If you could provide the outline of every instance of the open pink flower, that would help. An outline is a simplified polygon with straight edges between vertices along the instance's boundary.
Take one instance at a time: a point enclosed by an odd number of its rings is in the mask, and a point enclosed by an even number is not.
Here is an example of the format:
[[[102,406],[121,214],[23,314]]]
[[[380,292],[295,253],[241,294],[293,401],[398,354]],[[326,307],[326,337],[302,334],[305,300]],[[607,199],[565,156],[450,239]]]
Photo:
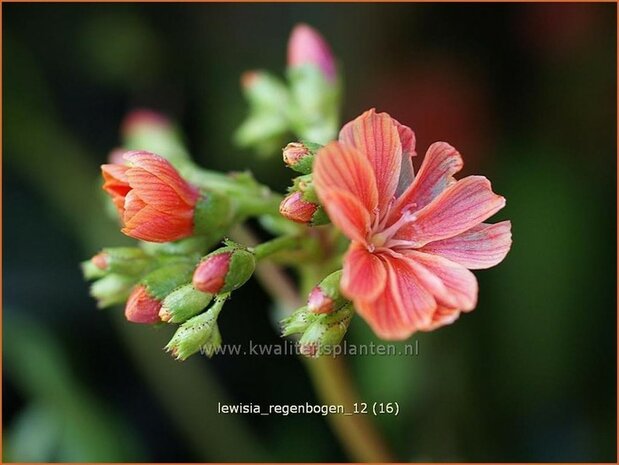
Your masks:
[[[339,141],[331,142],[320,150],[315,161],[314,181],[318,195],[330,218],[352,241],[345,257],[341,283],[342,293],[353,301],[357,310],[379,336],[385,339],[405,339],[417,330],[428,331],[453,322],[462,311],[470,311],[476,306],[478,289],[476,278],[469,270],[488,268],[502,261],[511,247],[511,225],[509,221],[493,224],[482,223],[505,205],[505,199],[492,192],[490,182],[483,176],[470,176],[457,181],[453,177],[463,166],[460,154],[447,143],[438,142],[431,145],[416,176],[413,171],[411,156],[415,156],[415,136],[411,129],[401,124],[385,113],[377,113],[372,109],[346,125],[340,132]]]
[[[167,160],[157,155],[143,151],[132,151],[123,155],[130,165],[108,164],[101,166],[104,182],[103,188],[110,196],[119,213],[124,226],[122,232],[130,237],[151,242],[164,242],[177,240],[192,235],[194,224],[194,212],[199,193],[197,189],[186,182]]]

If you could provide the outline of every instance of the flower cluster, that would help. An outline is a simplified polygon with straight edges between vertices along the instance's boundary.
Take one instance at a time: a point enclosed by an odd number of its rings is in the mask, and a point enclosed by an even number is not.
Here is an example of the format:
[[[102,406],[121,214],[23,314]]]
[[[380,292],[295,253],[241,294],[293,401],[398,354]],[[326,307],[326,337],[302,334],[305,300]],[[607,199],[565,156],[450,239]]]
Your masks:
[[[102,308],[125,302],[125,318],[134,323],[180,325],[165,349],[181,361],[199,351],[211,357],[223,342],[217,319],[227,299],[253,275],[261,260],[277,258],[278,263],[291,267],[304,279],[322,277],[307,294],[306,304],[281,320],[283,336],[298,337],[305,356],[320,356],[326,348],[341,342],[355,313],[359,314],[381,339],[405,339],[416,331],[429,331],[451,323],[477,306],[478,284],[471,270],[489,268],[503,261],[511,246],[511,222],[484,223],[505,205],[505,199],[493,192],[489,181],[481,175],[455,179],[464,164],[459,152],[444,141],[431,144],[416,171],[412,163],[416,155],[414,131],[386,114],[371,109],[342,127],[337,137],[340,73],[327,42],[308,25],[295,27],[288,46],[288,84],[265,72],[247,72],[241,80],[249,103],[249,115],[236,134],[238,144],[266,154],[282,148],[284,165],[297,172],[285,197],[273,193],[247,173],[220,174],[195,166],[168,119],[145,110],[132,113],[123,125],[124,147],[111,153],[109,164],[102,165],[103,186],[121,222],[121,233],[140,241],[137,247],[106,248],[82,265],[86,277],[94,281],[90,290]],[[260,244],[241,244],[225,239],[253,216],[274,238]],[[285,145],[289,132],[298,139]]]

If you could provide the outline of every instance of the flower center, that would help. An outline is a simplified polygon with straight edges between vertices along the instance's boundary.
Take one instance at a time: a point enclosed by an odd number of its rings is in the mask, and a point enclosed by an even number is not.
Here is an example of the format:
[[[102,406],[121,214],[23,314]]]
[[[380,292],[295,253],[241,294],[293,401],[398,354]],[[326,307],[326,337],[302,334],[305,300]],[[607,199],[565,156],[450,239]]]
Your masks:
[[[389,248],[398,244],[403,241],[392,240],[393,236],[404,226],[417,220],[417,215],[411,211],[414,206],[412,208],[404,211],[399,219],[389,227],[385,227],[387,215],[384,216],[382,221],[376,221],[372,229],[372,233],[369,240],[368,249],[371,253],[376,247],[385,247]]]

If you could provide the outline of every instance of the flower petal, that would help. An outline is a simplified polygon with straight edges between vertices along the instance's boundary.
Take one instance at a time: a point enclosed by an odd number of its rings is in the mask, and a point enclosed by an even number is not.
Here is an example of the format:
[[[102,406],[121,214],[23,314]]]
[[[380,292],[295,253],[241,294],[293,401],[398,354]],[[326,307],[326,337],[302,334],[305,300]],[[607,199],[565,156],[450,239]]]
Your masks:
[[[428,243],[453,237],[472,228],[485,220],[504,207],[506,199],[492,192],[490,182],[483,176],[470,176],[456,182],[440,194],[429,204],[414,214],[411,221],[406,224],[394,235],[395,239],[408,241],[411,248],[418,248]]]
[[[371,165],[375,176],[378,193],[378,203],[381,211],[385,211],[396,191],[400,174],[402,159],[402,147],[396,122],[386,113],[376,113],[374,109],[370,109],[354,120],[346,124],[340,132],[339,139],[342,143],[356,148],[364,154]],[[412,143],[408,139],[406,144]]]
[[[469,269],[485,269],[496,265],[504,259],[511,247],[511,221],[504,221],[496,224],[480,224],[454,237],[430,243],[423,247],[420,251],[440,255]]]
[[[437,142],[430,146],[425,156],[422,164],[413,182],[405,192],[399,197],[393,210],[394,220],[406,209],[419,210],[427,205],[439,194],[444,191],[447,187],[456,182],[453,175],[462,169],[463,163],[462,159],[458,151],[448,144],[443,142]]]
[[[432,320],[429,325],[418,330],[425,331],[431,331],[443,326],[448,325],[456,321],[460,315],[461,311],[458,309],[450,308],[439,305],[434,312],[432,316]]]
[[[185,181],[171,164],[164,158],[152,153],[143,151],[133,151],[125,154],[124,158],[130,162],[131,166],[127,173],[131,186],[140,191],[140,197],[147,203],[156,205],[160,208],[173,209],[180,202],[190,206],[194,206],[199,195],[198,190]]]
[[[478,286],[477,281],[473,273],[461,265],[439,256],[413,250],[405,252],[405,256],[414,263],[423,267],[433,275],[434,279],[428,283],[427,279],[427,275],[423,273],[417,273],[423,283],[433,294],[438,304],[454,308],[458,308],[465,311],[469,311],[475,308],[477,302]],[[433,285],[436,279],[441,280],[442,286]]]
[[[371,218],[369,213],[359,200],[350,193],[343,190],[331,190],[322,196],[322,203],[331,221],[348,237],[354,241],[365,243],[370,230],[371,222]]]
[[[313,179],[317,193],[323,205],[326,206],[325,197],[331,190],[345,191],[355,197],[370,214],[376,209],[378,198],[375,179],[371,166],[363,154],[352,147],[343,145],[338,142],[331,142],[319,150],[314,164]]]
[[[152,206],[145,203],[139,198],[133,189],[127,195],[125,201],[125,212],[123,218],[124,227],[122,228],[121,232],[136,239],[154,242],[166,242],[175,240],[190,236],[193,230],[193,215],[189,212],[181,214],[178,212],[174,215],[160,211]]]
[[[348,251],[344,261],[343,272],[340,286],[344,295],[351,299],[375,300],[384,289],[387,275],[384,263],[377,256],[369,252],[365,247],[356,244],[352,244]]]
[[[417,274],[418,269],[405,257],[398,258],[387,255],[381,255],[387,271],[387,282],[384,292],[373,300],[367,300],[357,299],[353,301],[358,312],[368,323],[379,337],[389,340],[397,340],[406,339],[417,330],[428,326],[431,322],[432,315],[437,304],[433,296],[423,285]]]

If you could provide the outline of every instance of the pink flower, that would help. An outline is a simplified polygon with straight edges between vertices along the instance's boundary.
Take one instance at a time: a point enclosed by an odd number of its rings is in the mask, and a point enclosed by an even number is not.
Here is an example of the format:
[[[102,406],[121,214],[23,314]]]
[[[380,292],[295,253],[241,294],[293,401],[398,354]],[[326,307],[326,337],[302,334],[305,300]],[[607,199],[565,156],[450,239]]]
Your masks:
[[[199,191],[183,179],[167,160],[152,153],[141,151],[134,151],[125,153],[124,158],[129,162],[129,166],[114,164],[101,165],[104,182],[103,188],[110,196],[119,213],[124,226],[122,232],[130,237],[151,242],[164,242],[176,240],[193,235],[195,205],[199,197]]]
[[[453,322],[462,311],[472,311],[476,305],[478,289],[476,278],[469,270],[488,268],[502,261],[511,247],[511,223],[506,221],[494,225],[482,223],[505,205],[505,199],[493,193],[489,181],[482,176],[470,176],[457,181],[452,177],[462,168],[463,162],[459,153],[447,143],[438,142],[431,145],[416,176],[413,172],[411,157],[415,155],[415,136],[411,129],[402,125],[385,113],[377,113],[372,109],[346,125],[340,132],[339,141],[331,142],[318,152],[314,170],[314,181],[317,193],[331,219],[352,241],[344,260],[341,289],[345,296],[353,301],[358,312],[381,338],[388,339],[405,339],[417,330],[428,331]]]
[[[320,34],[313,28],[305,24],[298,24],[292,31],[288,44],[288,66],[292,68],[308,64],[312,64],[316,66],[320,69],[327,80],[332,81],[336,80],[336,67],[334,58],[328,44]]]

